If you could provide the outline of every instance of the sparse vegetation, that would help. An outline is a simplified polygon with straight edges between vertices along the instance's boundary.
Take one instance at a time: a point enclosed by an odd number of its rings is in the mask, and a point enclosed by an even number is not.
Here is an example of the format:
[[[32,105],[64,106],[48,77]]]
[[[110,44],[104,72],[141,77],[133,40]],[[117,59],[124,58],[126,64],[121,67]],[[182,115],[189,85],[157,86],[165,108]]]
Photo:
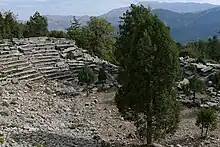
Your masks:
[[[184,84],[186,85],[182,85],[182,89],[185,95],[186,94],[188,96],[190,96],[191,92],[190,94],[190,84]]]
[[[197,75],[193,76],[189,81],[190,83],[189,84],[190,90],[192,90],[193,94],[193,102],[195,105],[196,93],[196,92],[200,92],[200,93],[204,92],[205,89],[205,85],[203,81],[199,79]]]
[[[46,17],[37,12],[25,23],[20,23],[15,15],[11,12],[0,13],[0,41],[9,40],[10,45],[2,45],[3,62],[1,69],[5,70],[0,75],[3,81],[4,90],[0,88],[0,96],[4,97],[1,102],[3,108],[0,112],[0,116],[10,118],[10,122],[14,120],[23,122],[18,124],[15,123],[11,125],[18,125],[17,129],[34,130],[39,128],[31,128],[20,117],[25,117],[31,111],[37,111],[36,116],[27,116],[33,118],[42,118],[48,127],[42,126],[39,121],[39,126],[46,129],[50,127],[51,115],[58,120],[56,125],[54,122],[51,128],[58,129],[49,135],[54,135],[55,142],[58,136],[60,140],[66,140],[70,139],[76,142],[75,136],[83,134],[88,134],[87,130],[82,129],[74,135],[68,134],[71,129],[90,127],[98,128],[98,125],[102,127],[111,126],[114,122],[119,123],[114,126],[122,130],[128,124],[134,127],[132,131],[136,130],[139,138],[145,140],[149,146],[154,142],[164,138],[168,134],[173,134],[177,130],[180,119],[180,111],[181,107],[177,100],[177,83],[182,79],[188,79],[185,83],[189,83],[182,86],[178,100],[185,104],[192,104],[191,97],[193,94],[193,103],[200,105],[196,100],[196,93],[202,93],[206,94],[205,84],[200,76],[202,75],[210,86],[206,95],[199,99],[204,106],[210,106],[218,108],[219,104],[218,92],[220,89],[220,72],[211,77],[218,67],[218,65],[208,65],[208,59],[220,62],[220,42],[216,35],[206,41],[201,40],[194,42],[190,42],[185,45],[175,42],[170,35],[171,27],[165,25],[157,16],[152,14],[150,9],[143,6],[130,5],[130,11],[126,11],[121,19],[122,21],[119,27],[119,35],[116,37],[113,26],[106,19],[98,17],[91,17],[86,26],[82,26],[75,16],[67,32],[55,30],[48,31],[48,23]],[[82,61],[87,64],[87,57],[89,61],[94,61],[94,64],[101,61],[87,56],[84,50],[85,48],[91,54],[119,65],[119,69],[118,82],[120,87],[115,95],[115,91],[111,93],[111,99],[102,93],[92,95],[90,100],[81,102],[80,91],[71,84],[72,77],[69,78],[69,69],[80,68]],[[193,112],[190,119],[192,128],[198,131],[197,125],[201,130],[201,137],[207,137],[209,131],[215,130],[217,126],[217,119],[216,110],[211,108],[201,108],[195,119],[195,109],[188,110]],[[118,68],[109,64],[109,69],[106,73],[104,66],[98,71],[98,78],[93,70],[86,65],[77,74],[79,83],[85,84],[86,95],[89,96],[89,87],[98,79],[98,83],[102,83],[102,90],[105,84],[110,87],[114,81],[108,85],[111,72]],[[47,81],[39,85],[33,82],[33,88],[26,88],[29,86],[20,87],[20,81],[24,79],[28,81],[29,78],[38,79],[46,78],[40,70],[50,73],[51,79],[69,79],[64,82],[57,82],[51,83]],[[32,47],[28,47],[26,40],[20,42],[12,38],[33,37],[47,36],[47,47],[39,43],[33,43],[32,38],[28,39]],[[77,46],[83,48],[82,50],[74,46],[70,40],[58,40],[59,43],[49,37],[62,38],[67,38],[75,40]],[[189,71],[188,73],[182,71],[180,76],[179,56],[184,57],[188,56],[197,59],[181,58],[181,65]],[[41,109],[49,106],[58,110],[48,109],[49,115],[41,116],[42,112]],[[8,143],[8,136],[0,135],[0,144]],[[125,122],[118,114],[118,110],[125,119],[133,123],[122,124]],[[70,99],[59,99],[64,96],[69,97],[75,97],[71,101],[74,105],[70,104]],[[76,118],[77,123],[70,121],[72,116],[80,117],[80,119]],[[197,74],[200,68],[200,63],[205,72]],[[104,122],[92,123],[97,119],[102,118]],[[63,72],[65,76],[54,74],[51,72]],[[112,138],[116,136],[112,130],[109,134]],[[7,132],[14,131],[13,127],[9,126]],[[35,143],[32,146],[43,147],[43,145]],[[115,119],[111,124],[106,121],[109,119]],[[123,131],[118,138],[123,138],[125,135]],[[127,135],[132,138],[137,137],[131,133]],[[56,58],[59,63],[54,64],[55,60],[49,60]],[[48,86],[52,87],[45,90],[41,89]],[[75,108],[77,102],[80,102],[80,106]],[[95,106],[87,111],[88,106]],[[37,62],[29,64],[32,59]],[[33,74],[36,70],[39,77]],[[58,133],[66,131],[62,136]],[[30,56],[31,52],[37,56]],[[103,113],[97,115],[101,109]],[[60,42],[65,42],[65,44],[59,45]],[[116,96],[113,102],[112,95]],[[216,90],[216,97],[214,93],[213,89]],[[85,117],[88,121],[84,124]],[[53,45],[48,41],[54,41]],[[190,64],[196,64],[198,68],[194,66]],[[49,130],[43,130],[44,134]],[[102,139],[100,134],[97,138]],[[36,40],[43,42],[40,38]],[[38,66],[44,66],[47,68],[42,68]],[[22,107],[19,106],[22,101]],[[33,109],[29,108],[34,105]],[[33,104],[29,102],[33,100]],[[111,107],[107,106],[111,103]],[[95,115],[92,119],[91,115]],[[61,115],[62,119],[58,119]],[[34,67],[32,70],[30,66]],[[94,68],[96,70],[98,66]]]
[[[197,116],[196,126],[200,127],[201,131],[201,137],[207,137],[209,129],[211,131],[212,131],[216,129],[217,125],[217,120],[216,111],[214,109],[210,108],[201,108],[198,113]],[[204,129],[206,129],[205,131],[204,133]]]
[[[214,87],[216,91],[216,96],[218,96],[218,92],[220,89],[220,73],[219,72],[215,74],[212,78],[212,82]]]

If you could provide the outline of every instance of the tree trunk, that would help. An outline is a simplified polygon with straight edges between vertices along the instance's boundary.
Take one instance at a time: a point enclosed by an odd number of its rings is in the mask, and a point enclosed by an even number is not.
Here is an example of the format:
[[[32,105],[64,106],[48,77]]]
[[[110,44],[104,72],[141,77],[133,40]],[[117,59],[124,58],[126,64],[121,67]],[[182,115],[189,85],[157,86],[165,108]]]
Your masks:
[[[102,92],[104,89],[104,82],[102,80]]]
[[[151,147],[152,145],[152,137],[153,133],[152,122],[152,102],[153,101],[149,102],[149,109],[147,117],[147,143],[148,147]]]
[[[201,131],[201,137],[203,137],[203,130],[204,128],[202,124]]]
[[[196,92],[194,90],[193,95],[193,102],[195,105],[195,99],[196,95],[195,97]]]
[[[209,127],[206,128],[205,137],[209,136],[208,135],[208,133]]]
[[[86,93],[87,91],[86,95],[88,98],[89,94],[88,83],[87,85],[86,83]]]
[[[147,123],[147,145],[150,147],[152,144],[152,116],[148,116]]]

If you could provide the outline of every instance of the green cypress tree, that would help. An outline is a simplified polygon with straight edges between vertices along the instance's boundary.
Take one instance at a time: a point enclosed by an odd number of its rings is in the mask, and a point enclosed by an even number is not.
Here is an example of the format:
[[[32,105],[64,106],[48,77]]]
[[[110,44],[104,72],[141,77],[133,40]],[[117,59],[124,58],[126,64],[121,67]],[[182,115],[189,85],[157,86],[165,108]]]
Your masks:
[[[37,10],[34,15],[30,17],[30,19],[31,20],[27,21],[25,31],[27,32],[24,32],[24,36],[27,37],[36,37],[47,36],[48,34],[48,24],[47,19],[46,17],[41,15]]]
[[[123,77],[119,81],[122,86],[118,91],[115,98],[116,103],[119,110],[124,117],[134,121],[140,135],[147,137],[148,146],[152,144],[152,140],[156,140],[165,137],[166,134],[174,132],[178,126],[179,118],[179,106],[176,100],[176,84],[175,84],[179,70],[178,51],[175,43],[170,36],[168,27],[156,16],[151,14],[150,10],[142,6],[131,5],[131,11],[127,11],[122,18],[122,22],[120,26],[120,31],[117,44],[116,56],[121,69],[120,72],[119,77]]]

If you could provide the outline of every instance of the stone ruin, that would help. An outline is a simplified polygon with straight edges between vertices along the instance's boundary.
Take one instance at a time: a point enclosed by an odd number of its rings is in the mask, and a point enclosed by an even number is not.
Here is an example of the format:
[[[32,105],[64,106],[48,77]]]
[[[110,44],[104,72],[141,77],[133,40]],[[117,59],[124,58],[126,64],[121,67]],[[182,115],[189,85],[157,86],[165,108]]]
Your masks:
[[[195,73],[194,72],[198,75],[201,80],[205,83],[206,87],[206,92],[204,93],[196,93],[196,104],[199,106],[211,107],[215,107],[220,108],[220,90],[218,96],[216,93],[216,89],[215,89],[211,80],[212,76],[216,74],[218,72],[220,72],[220,64],[216,63],[198,63],[196,59],[191,58],[187,57],[183,58],[184,57],[180,57],[179,60],[180,60],[180,64],[182,71],[183,80],[179,82],[178,87],[180,92],[179,97],[178,99],[184,104],[192,104],[193,102],[192,97],[194,96],[186,96],[182,90],[182,86],[187,84],[189,83],[189,79],[193,77]]]
[[[117,85],[116,78],[118,70],[118,67],[114,65],[95,56],[90,55],[87,51],[77,47],[74,41],[63,38],[33,37],[34,38],[17,39],[13,39],[13,43],[9,40],[4,40],[0,45],[0,83],[2,86],[8,83],[15,83],[21,81],[25,81],[25,82],[41,80],[48,81],[48,80],[65,81],[73,83],[78,83],[77,75],[81,68],[85,65],[87,65],[94,70],[97,75],[100,68],[104,67],[108,76],[105,86],[109,88]],[[193,77],[194,73],[192,67],[196,67],[196,71],[200,78],[206,84],[208,93],[204,94],[196,93],[196,103],[199,105],[219,106],[220,100],[220,94],[216,96],[216,91],[213,86],[212,82],[210,80],[213,75],[220,70],[220,64],[214,63],[197,63],[196,59],[191,58],[187,57],[179,57],[180,64],[183,74],[184,79],[181,80],[178,85],[180,92],[178,99],[183,103],[190,104],[192,103],[192,96],[187,96],[183,93],[182,89],[182,85],[189,83],[189,79]],[[201,104],[203,100],[205,103]]]
[[[29,81],[34,81],[43,79],[46,80],[53,80],[72,81],[77,82],[77,74],[81,68],[85,65],[87,65],[94,70],[97,75],[100,67],[104,67],[106,70],[108,76],[107,80],[108,86],[113,86],[116,82],[116,78],[118,67],[106,61],[102,60],[95,56],[91,56],[87,51],[77,47],[74,41],[69,40],[62,38],[58,39],[54,38],[42,37],[36,37],[32,38],[18,39],[13,39],[13,42],[8,40],[4,40],[0,45],[0,84],[5,86],[8,82]]]

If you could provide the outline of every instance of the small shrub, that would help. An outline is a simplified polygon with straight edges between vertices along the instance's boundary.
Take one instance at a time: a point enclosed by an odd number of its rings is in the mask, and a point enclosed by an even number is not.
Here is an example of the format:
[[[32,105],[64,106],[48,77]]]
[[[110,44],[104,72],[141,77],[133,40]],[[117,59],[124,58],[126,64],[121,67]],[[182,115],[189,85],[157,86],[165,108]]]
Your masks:
[[[37,147],[45,147],[41,144],[37,144]]]
[[[107,77],[107,75],[104,69],[102,68],[101,67],[98,73],[98,79],[99,81],[102,85],[102,89],[103,89],[105,81],[106,81]]]
[[[49,37],[45,39],[47,40],[45,41],[51,41],[51,38]]]
[[[203,81],[202,81],[197,75],[195,76],[189,80],[190,83],[189,84],[190,90],[194,91],[193,92],[193,102],[195,105],[196,93],[197,92],[204,93],[205,89],[205,85]]]
[[[4,135],[2,134],[0,134],[0,144],[4,144]]]
[[[188,84],[184,84],[183,86],[182,84],[182,89],[185,95],[186,94],[188,97],[191,93],[190,92],[190,85]]]
[[[206,65],[206,64],[205,60],[203,56],[199,56],[201,57],[197,58],[196,62],[198,63],[202,63],[202,64]]]
[[[95,80],[95,75],[92,69],[91,69],[86,66],[84,66],[78,74],[78,78],[79,82],[86,84],[87,98],[89,95],[88,85],[92,84]]]
[[[201,137],[207,137],[209,129],[211,131],[212,131],[216,129],[217,125],[217,117],[215,113],[217,112],[214,109],[210,108],[201,108],[198,113],[197,115],[196,126],[200,127],[201,131]],[[206,129],[205,134],[204,133],[204,129]]]
[[[66,37],[66,33],[63,31],[55,30],[53,30],[49,32],[49,37],[61,38],[65,38]]]

